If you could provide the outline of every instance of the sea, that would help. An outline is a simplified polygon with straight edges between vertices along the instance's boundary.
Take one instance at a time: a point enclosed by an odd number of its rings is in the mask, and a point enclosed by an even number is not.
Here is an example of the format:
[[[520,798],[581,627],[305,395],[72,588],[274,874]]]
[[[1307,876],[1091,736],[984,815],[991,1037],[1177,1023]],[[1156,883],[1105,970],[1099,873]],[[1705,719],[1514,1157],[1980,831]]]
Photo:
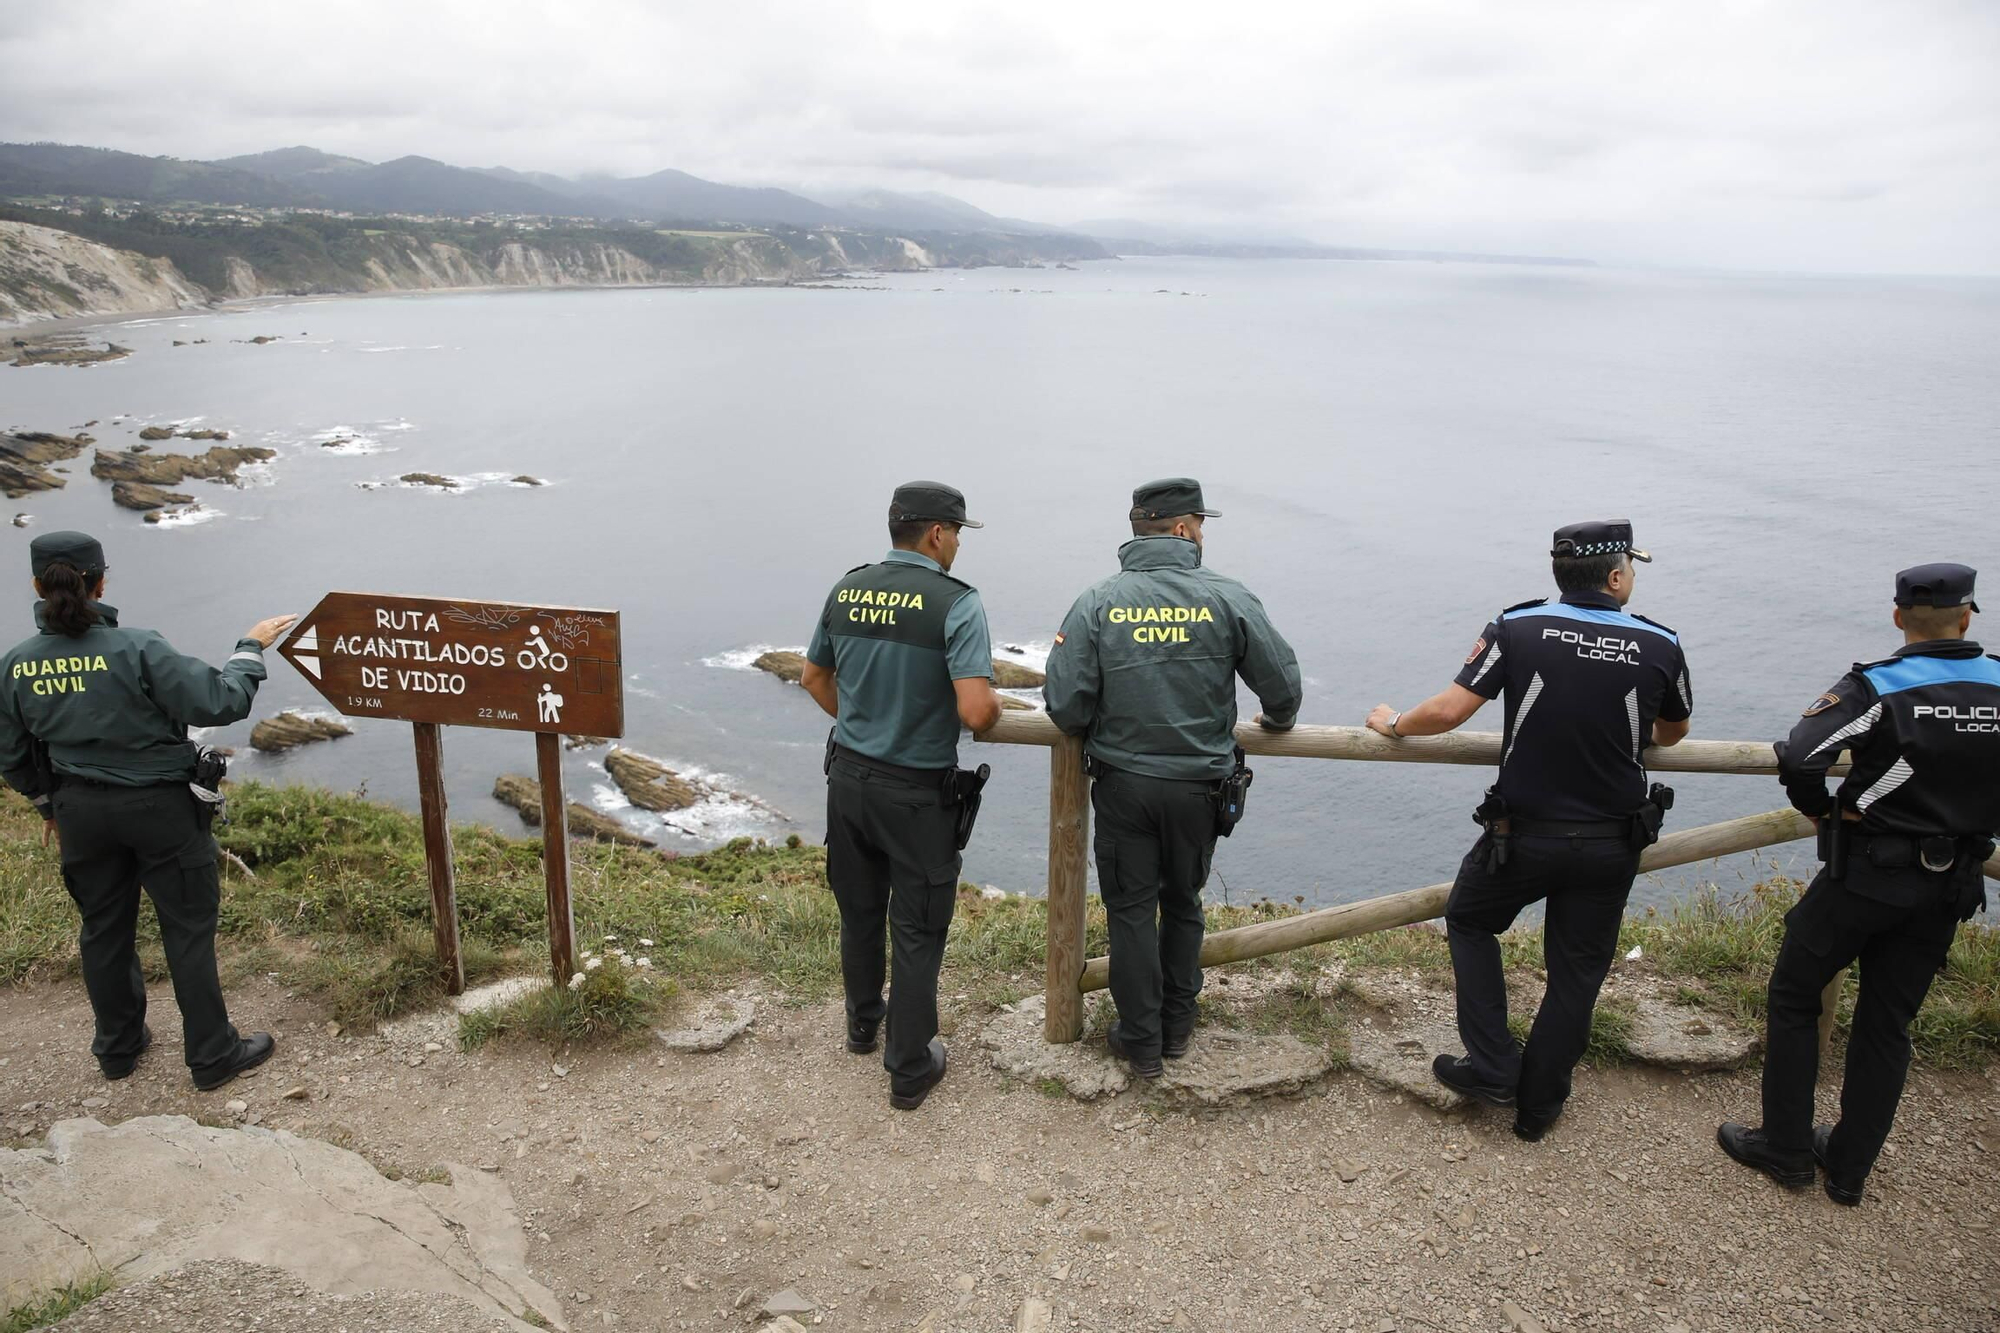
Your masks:
[[[1898,567],[1949,558],[1987,569],[2000,603],[2000,281],[1723,274],[1457,263],[1126,258],[1059,269],[872,274],[821,288],[542,290],[296,300],[124,321],[102,330],[134,355],[91,367],[0,368],[0,427],[88,433],[118,449],[149,424],[217,429],[279,453],[233,488],[190,481],[201,509],[159,526],[118,508],[79,458],[64,489],[11,503],[0,556],[21,579],[0,627],[32,632],[25,546],[37,532],[67,526],[101,536],[122,617],[218,663],[247,625],[340,589],[614,609],[622,613],[627,745],[728,793],[664,818],[629,808],[591,749],[566,756],[569,791],[682,852],[741,836],[822,838],[824,717],[803,692],[749,666],[760,650],[803,647],[833,579],[886,550],[885,504],[898,481],[934,477],[960,487],[984,529],[966,533],[956,573],[980,587],[1000,653],[1038,664],[1074,596],[1115,569],[1132,486],[1168,474],[1200,478],[1211,506],[1205,560],[1254,589],[1301,658],[1310,723],[1358,724],[1378,701],[1406,708],[1446,685],[1495,611],[1550,592],[1549,533],[1576,519],[1630,518],[1656,562],[1642,567],[1633,608],[1679,630],[1692,668],[1696,738],[1773,740],[1850,664],[1893,651],[1890,594]],[[1216,853],[1213,899],[1326,905],[1446,881],[1477,832],[1468,816],[1490,774],[1473,768],[1262,759],[1244,824]],[[1047,750],[967,743],[961,756],[994,769],[965,877],[1012,893],[1046,887]],[[242,779],[332,786],[415,807],[411,728],[357,719],[353,736],[272,757],[247,749],[248,723],[216,730]],[[526,831],[490,794],[499,774],[533,772],[533,742],[522,733],[451,729],[444,743],[452,818]],[[1812,864],[1802,843],[1642,879],[1634,899],[1655,906],[1711,883],[1729,893]],[[1680,774],[1675,829],[1783,806],[1775,778]],[[307,680],[275,656],[254,714],[328,708]],[[419,470],[458,480],[448,492],[396,481]],[[1467,727],[1498,730],[1497,705]]]

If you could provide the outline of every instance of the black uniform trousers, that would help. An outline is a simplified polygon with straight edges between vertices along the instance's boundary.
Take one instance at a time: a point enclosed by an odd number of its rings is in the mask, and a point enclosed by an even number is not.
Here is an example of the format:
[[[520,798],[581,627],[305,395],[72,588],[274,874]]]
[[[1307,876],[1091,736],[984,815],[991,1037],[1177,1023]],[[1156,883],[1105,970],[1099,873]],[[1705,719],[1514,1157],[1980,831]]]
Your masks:
[[[220,893],[216,843],[199,818],[196,802],[184,782],[134,788],[102,786],[67,779],[53,797],[65,884],[82,917],[79,943],[82,971],[96,1020],[92,1051],[108,1074],[126,1071],[141,1050],[148,997],[134,941],[142,886],[153,902],[177,1004],[183,1017],[185,1062],[197,1077],[223,1069],[236,1056],[239,1038],[229,1019],[217,971],[215,945]]]
[[[1868,1173],[1890,1132],[1912,1055],[1908,1030],[1949,950],[1960,917],[1949,878],[1911,867],[1885,872],[1856,855],[1838,883],[1822,870],[1786,917],[1786,931],[1768,988],[1766,1058],[1763,1081],[1763,1128],[1773,1148],[1800,1152],[1810,1148],[1818,1065],[1818,1022],[1823,988],[1858,959],[1861,968],[1841,1096],[1841,1116],[1831,1135],[1827,1165],[1831,1174],[1845,1179]],[[1854,886],[1887,874],[1905,882],[1918,875],[1927,881],[1921,906],[1894,906],[1854,891]]]
[[[1101,893],[1109,924],[1109,985],[1117,1008],[1119,1035],[1136,1057],[1159,1056],[1165,1033],[1183,1034],[1193,1029],[1203,977],[1199,961],[1205,926],[1202,898],[1216,842],[1214,782],[1167,779],[1099,767],[1091,793],[1097,828],[1093,840]]]
[[[1447,934],[1454,971],[1458,1027],[1476,1076],[1483,1082],[1514,1088],[1521,1116],[1548,1120],[1559,1113],[1571,1090],[1571,1073],[1588,1045],[1592,1013],[1615,952],[1619,930],[1640,854],[1626,838],[1591,839],[1514,835],[1507,865],[1487,870],[1488,838],[1482,837],[1463,860],[1445,909]],[[1546,989],[1524,1049],[1516,1043],[1507,1025],[1508,999],[1498,935],[1508,929],[1523,908],[1543,898]]]
[[[917,1085],[930,1071],[928,1047],[938,1032],[937,982],[955,906],[961,859],[955,843],[957,808],[946,805],[938,785],[921,785],[836,756],[830,767],[828,797],[828,880],[841,912],[841,962],[849,1023],[876,1024],[887,1014],[883,1061],[898,1089]],[[889,939],[889,998],[883,1003],[885,928]]]

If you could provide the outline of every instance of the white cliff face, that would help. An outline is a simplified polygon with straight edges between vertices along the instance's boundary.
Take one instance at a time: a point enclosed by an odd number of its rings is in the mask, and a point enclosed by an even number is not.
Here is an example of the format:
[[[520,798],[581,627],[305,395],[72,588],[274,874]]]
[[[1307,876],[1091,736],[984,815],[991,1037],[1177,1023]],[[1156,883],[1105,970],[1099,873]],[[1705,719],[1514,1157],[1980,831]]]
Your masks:
[[[23,223],[0,221],[0,323],[24,323],[42,319],[169,310],[205,306],[209,297],[169,262],[111,248],[69,233]]]

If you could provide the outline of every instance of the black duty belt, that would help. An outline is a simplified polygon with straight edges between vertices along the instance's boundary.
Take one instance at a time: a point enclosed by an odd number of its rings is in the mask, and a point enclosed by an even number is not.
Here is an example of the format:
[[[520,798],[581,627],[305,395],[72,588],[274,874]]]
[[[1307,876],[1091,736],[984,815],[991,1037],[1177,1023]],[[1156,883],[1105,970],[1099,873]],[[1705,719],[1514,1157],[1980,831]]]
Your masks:
[[[859,753],[835,742],[831,747],[830,755],[832,760],[851,764],[917,786],[941,790],[954,772],[954,768],[922,769],[902,766]]]
[[[1599,821],[1557,821],[1526,819],[1509,815],[1507,832],[1517,836],[1555,837],[1591,840],[1630,840],[1632,833],[1632,822],[1630,818]]]
[[[1946,834],[1862,833],[1849,828],[1846,832],[1852,846],[1872,864],[1885,869],[1916,867],[1936,873],[1944,873],[1953,869],[1965,857],[1976,857],[1977,849],[1987,843],[1985,839]]]

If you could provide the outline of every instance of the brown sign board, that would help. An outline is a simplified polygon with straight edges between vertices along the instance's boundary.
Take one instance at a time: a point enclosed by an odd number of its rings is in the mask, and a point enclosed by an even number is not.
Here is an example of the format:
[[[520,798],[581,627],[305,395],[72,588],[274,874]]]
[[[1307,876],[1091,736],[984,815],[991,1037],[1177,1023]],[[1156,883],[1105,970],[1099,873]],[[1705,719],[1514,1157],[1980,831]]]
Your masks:
[[[341,714],[433,724],[620,737],[624,733],[619,614],[614,611],[336,591],[324,598],[280,645],[279,651]]]

